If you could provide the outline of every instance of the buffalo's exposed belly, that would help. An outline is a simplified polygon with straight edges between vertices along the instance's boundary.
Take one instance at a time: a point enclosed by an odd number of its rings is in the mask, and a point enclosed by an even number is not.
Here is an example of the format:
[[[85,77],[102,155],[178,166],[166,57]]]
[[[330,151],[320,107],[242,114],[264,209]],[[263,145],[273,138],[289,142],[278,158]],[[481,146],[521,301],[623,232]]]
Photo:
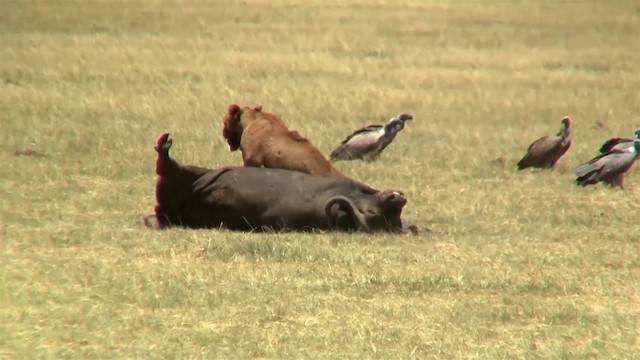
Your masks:
[[[299,230],[328,229],[332,226],[323,208],[333,194],[357,191],[357,187],[345,179],[343,184],[336,185],[336,178],[311,178],[306,174],[265,169],[244,168],[225,172],[208,185],[194,190],[189,199],[185,201],[179,217],[186,226],[191,227],[217,228],[222,227],[234,230]]]

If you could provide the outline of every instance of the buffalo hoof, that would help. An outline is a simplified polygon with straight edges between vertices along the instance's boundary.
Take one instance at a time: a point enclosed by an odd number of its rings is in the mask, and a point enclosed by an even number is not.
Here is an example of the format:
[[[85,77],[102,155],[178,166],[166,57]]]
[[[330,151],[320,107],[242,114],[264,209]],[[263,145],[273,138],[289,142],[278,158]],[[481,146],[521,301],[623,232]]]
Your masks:
[[[169,133],[164,133],[158,138],[156,146],[153,148],[159,153],[166,153],[168,152],[172,145],[172,140],[170,137]]]
[[[143,216],[143,221],[144,225],[150,228],[155,229],[161,229],[161,227],[159,223],[155,214],[151,214],[144,217]]]
[[[420,229],[414,224],[410,222],[403,222],[402,227],[402,233],[406,234],[410,233],[413,235],[419,235],[420,233]],[[425,227],[424,231],[430,232],[431,230]]]

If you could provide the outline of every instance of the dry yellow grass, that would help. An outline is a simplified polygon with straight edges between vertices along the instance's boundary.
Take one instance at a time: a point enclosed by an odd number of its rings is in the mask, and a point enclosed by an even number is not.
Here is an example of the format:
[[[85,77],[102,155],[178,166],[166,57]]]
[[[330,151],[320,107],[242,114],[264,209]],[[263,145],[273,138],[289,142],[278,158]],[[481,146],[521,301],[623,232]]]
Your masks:
[[[575,165],[590,158],[606,138],[630,135],[640,123],[640,8],[631,1],[554,2],[424,1],[119,1],[5,1],[0,12],[0,234],[3,243],[0,273],[0,358],[463,358],[618,359],[639,357],[640,279],[639,170],[632,170],[624,192],[598,187],[576,188],[571,174]],[[331,234],[243,234],[220,231],[150,231],[142,227],[141,216],[153,211],[154,141],[161,132],[172,132],[176,159],[209,167],[241,163],[240,153],[229,153],[221,135],[220,119],[229,103],[263,104],[328,154],[352,129],[408,110],[416,116],[376,163],[337,163],[342,171],[377,188],[403,188],[409,199],[404,216],[433,232],[414,237]],[[562,116],[572,116],[574,145],[553,172],[537,171],[515,172],[515,164],[533,139],[557,131]],[[12,155],[22,148],[34,149],[48,157]]]

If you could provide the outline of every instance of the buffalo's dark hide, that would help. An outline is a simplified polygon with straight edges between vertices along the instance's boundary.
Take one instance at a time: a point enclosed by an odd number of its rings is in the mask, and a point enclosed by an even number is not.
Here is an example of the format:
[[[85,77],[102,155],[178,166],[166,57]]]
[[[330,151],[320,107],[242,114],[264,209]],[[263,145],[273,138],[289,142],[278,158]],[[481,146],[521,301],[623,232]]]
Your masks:
[[[155,148],[158,153],[156,172],[158,176],[156,187],[157,204],[154,215],[146,216],[145,221],[147,226],[159,228],[178,226],[193,228],[224,228],[235,230],[251,231],[272,230],[276,231],[289,230],[306,231],[313,230],[374,231],[403,232],[401,212],[407,201],[402,192],[387,190],[381,192],[346,178],[317,176],[289,170],[247,167],[227,167],[212,170],[194,166],[182,165],[170,158],[169,152],[172,142],[167,133],[159,138]]]

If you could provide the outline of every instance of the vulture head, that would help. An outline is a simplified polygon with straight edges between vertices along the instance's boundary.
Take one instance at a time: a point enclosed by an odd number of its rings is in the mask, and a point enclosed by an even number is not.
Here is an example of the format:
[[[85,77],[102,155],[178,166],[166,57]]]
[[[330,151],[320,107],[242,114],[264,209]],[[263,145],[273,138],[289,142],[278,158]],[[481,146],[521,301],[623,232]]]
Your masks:
[[[413,115],[406,113],[401,113],[395,117],[390,119],[384,126],[384,130],[385,136],[394,136],[398,132],[404,128],[405,122],[413,119]]]
[[[567,137],[571,134],[570,133],[571,120],[569,116],[565,116],[561,121],[561,130],[559,134],[557,135],[563,135],[561,136]]]
[[[571,123],[571,120],[569,116],[565,116],[561,121],[562,126],[565,128],[569,128]]]

